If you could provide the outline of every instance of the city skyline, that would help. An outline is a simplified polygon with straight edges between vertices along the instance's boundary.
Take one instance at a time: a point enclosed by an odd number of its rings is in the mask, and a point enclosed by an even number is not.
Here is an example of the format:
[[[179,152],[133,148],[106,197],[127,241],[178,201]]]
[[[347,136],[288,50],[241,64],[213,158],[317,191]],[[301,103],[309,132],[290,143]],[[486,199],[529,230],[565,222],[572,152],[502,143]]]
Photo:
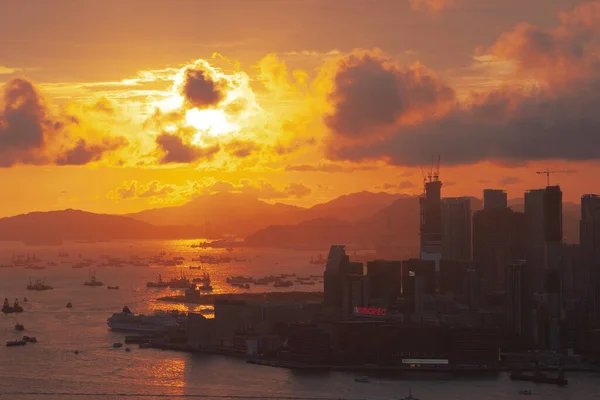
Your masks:
[[[154,2],[143,9],[113,1],[73,6],[72,2],[5,2],[15,12],[0,18],[0,80],[3,84],[1,184],[11,188],[11,196],[4,197],[2,217],[31,211],[72,208],[101,213],[127,213],[160,206],[183,204],[197,194],[233,191],[250,194],[264,200],[308,207],[345,194],[366,190],[419,195],[422,190],[421,167],[427,169],[431,155],[440,152],[445,196],[480,196],[483,188],[503,188],[513,199],[529,189],[545,186],[545,178],[535,173],[547,168],[571,172],[552,176],[552,184],[561,184],[566,201],[578,202],[582,194],[598,192],[593,179],[600,171],[594,146],[586,146],[600,124],[592,110],[588,119],[574,119],[569,107],[584,112],[600,101],[590,88],[599,80],[595,53],[600,35],[593,23],[600,19],[600,1],[532,1],[512,13],[515,1],[483,5],[473,0],[372,2],[353,0],[341,6],[315,1],[289,3],[285,9],[271,1],[258,1],[250,8],[234,0],[209,7],[201,2],[182,2],[166,11],[164,2]],[[463,26],[467,21],[477,27],[479,35],[468,35]],[[81,34],[73,38],[67,26],[76,26]],[[195,15],[207,16],[203,24],[191,19]],[[344,13],[344,24],[335,21],[335,14]],[[362,36],[349,35],[349,25]],[[29,29],[16,36],[18,25]],[[165,25],[158,31],[150,29],[161,22]]]

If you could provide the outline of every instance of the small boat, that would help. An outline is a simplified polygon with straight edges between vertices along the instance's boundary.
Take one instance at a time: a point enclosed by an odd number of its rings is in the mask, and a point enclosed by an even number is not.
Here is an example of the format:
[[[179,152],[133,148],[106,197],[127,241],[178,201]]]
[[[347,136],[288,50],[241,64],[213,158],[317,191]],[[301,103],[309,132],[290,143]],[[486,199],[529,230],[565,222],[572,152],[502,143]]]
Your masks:
[[[6,343],[6,347],[23,346],[27,344],[27,342],[23,340],[15,340],[11,341],[7,341]]]
[[[28,302],[28,301],[27,297],[24,297],[23,302]]]
[[[53,288],[54,287],[45,284],[43,280],[36,280],[33,284],[30,278],[29,284],[27,286],[27,290],[43,291],[48,290],[52,290]]]
[[[359,377],[355,377],[355,382],[364,383],[369,383],[370,381],[370,379],[368,377],[364,376],[357,376]]]
[[[15,326],[15,330],[19,331],[23,331],[25,329],[24,326],[24,325],[17,323]]]
[[[169,287],[172,288],[186,289],[190,287],[191,283],[189,279],[187,278],[183,272],[181,272],[180,278],[174,278],[169,281],[168,284]]]
[[[123,344],[122,343],[116,342],[117,343],[113,343],[113,348],[122,348],[123,346]]]
[[[105,284],[97,280],[95,274],[92,274],[89,281],[84,282],[84,286],[88,286],[93,287],[102,286]]]
[[[12,306],[11,307],[7,298],[5,298],[3,306],[1,311],[4,313],[13,313],[14,311],[13,307]]]
[[[15,299],[14,303],[12,308],[14,313],[19,313],[24,311],[23,307],[19,305],[18,299]]]
[[[398,400],[420,400],[412,396],[412,392],[413,391],[409,390],[409,393],[407,397],[401,398]]]
[[[150,288],[166,288],[170,285],[168,283],[163,281],[162,278],[162,277],[159,273],[158,278],[159,279],[155,282],[147,282],[147,284],[146,286]]]
[[[66,305],[67,308],[72,308],[72,303],[70,302],[69,301]]]
[[[126,352],[130,352],[132,350],[130,348],[126,348],[125,350]]]
[[[118,290],[119,288],[119,286],[107,286],[107,290],[108,289]]]
[[[35,337],[23,336],[22,340],[29,343],[37,343],[37,338]]]
[[[152,344],[150,343],[140,343],[139,346],[139,348],[152,348]]]
[[[518,394],[525,395],[530,395],[532,394],[531,390],[522,390],[518,392],[520,393]]]

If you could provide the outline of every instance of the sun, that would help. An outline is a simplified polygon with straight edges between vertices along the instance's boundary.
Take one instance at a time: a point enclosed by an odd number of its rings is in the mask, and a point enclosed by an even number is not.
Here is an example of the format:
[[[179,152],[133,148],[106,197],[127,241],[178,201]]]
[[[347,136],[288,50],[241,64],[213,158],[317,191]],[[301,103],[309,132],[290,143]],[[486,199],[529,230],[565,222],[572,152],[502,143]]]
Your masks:
[[[225,111],[218,109],[205,109],[201,110],[197,109],[191,109],[186,111],[185,120],[186,124],[196,129],[200,135],[205,134],[213,136],[219,136],[229,134],[240,130],[239,125],[235,122],[230,120],[230,118]]]

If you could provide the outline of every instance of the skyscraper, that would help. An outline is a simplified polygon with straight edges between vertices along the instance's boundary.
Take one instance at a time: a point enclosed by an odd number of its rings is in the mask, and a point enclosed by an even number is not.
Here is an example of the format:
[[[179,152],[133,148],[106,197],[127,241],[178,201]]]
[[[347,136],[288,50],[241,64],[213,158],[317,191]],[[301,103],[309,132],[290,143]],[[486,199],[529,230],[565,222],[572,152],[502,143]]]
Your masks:
[[[532,294],[528,289],[526,275],[526,261],[523,260],[515,261],[508,263],[506,270],[506,314],[508,327],[510,331],[520,336],[525,335],[525,325],[531,317],[528,314],[529,306],[528,297]]]
[[[341,245],[332,245],[330,249],[324,274],[324,303],[327,308],[339,314],[345,314],[350,311],[343,308],[348,304],[346,301],[346,291],[345,287],[348,283],[348,277],[352,275],[363,275],[363,264],[359,262],[350,262],[349,257],[345,251],[345,246]]]
[[[442,258],[446,260],[472,260],[472,219],[471,200],[467,197],[461,197],[459,198],[446,198],[442,199],[442,227],[443,231],[442,242]]]
[[[481,264],[478,273],[478,277],[482,283],[482,293],[488,293],[494,290],[501,290],[505,289],[506,266],[514,260],[524,259],[525,225],[524,214],[507,208],[500,209],[493,208],[477,211],[473,217],[473,259]]]
[[[507,195],[505,191],[497,189],[485,189],[483,193],[484,201],[484,209],[502,209],[507,208]]]
[[[583,270],[587,284],[584,290],[586,296],[589,300],[593,317],[595,322],[600,322],[600,196],[591,194],[582,196],[581,201],[580,238],[580,245],[582,253],[584,267]]]
[[[441,259],[442,247],[442,236],[441,197],[441,191],[442,183],[438,180],[432,180],[425,183],[425,193],[420,199],[420,211],[421,209],[420,223],[421,259],[436,261],[437,265],[436,268],[439,268],[439,260]]]

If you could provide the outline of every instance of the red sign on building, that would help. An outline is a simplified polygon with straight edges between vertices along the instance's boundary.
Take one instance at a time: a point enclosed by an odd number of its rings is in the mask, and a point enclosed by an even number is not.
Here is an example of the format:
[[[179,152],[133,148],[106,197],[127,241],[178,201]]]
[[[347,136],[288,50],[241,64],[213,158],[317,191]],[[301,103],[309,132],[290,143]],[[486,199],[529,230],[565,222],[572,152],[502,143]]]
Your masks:
[[[387,315],[387,310],[384,308],[380,308],[358,307],[354,307],[354,314],[360,316],[369,316],[382,317]]]

